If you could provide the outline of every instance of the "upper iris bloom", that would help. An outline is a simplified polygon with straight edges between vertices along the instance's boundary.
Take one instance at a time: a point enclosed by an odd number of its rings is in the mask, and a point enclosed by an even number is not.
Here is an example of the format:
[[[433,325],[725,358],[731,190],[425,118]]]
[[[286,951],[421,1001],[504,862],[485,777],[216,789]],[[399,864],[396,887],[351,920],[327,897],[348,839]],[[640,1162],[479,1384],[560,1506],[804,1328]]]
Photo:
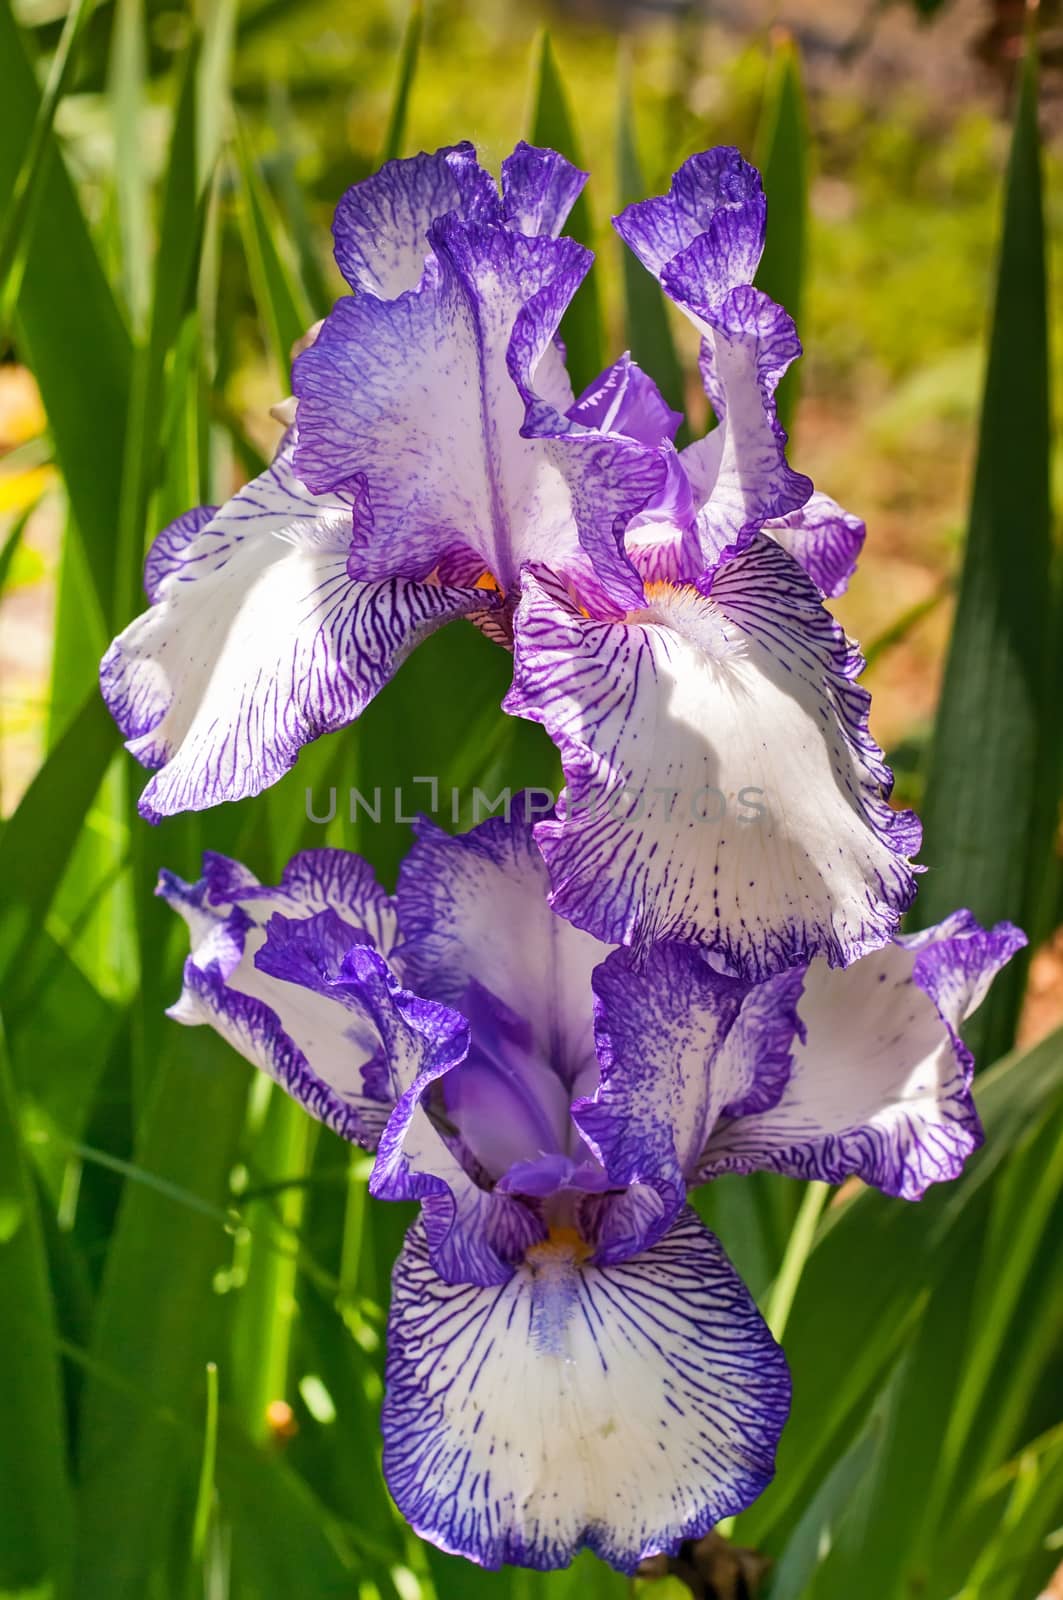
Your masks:
[[[556,154],[522,145],[503,163],[501,194],[466,144],[387,166],[343,197],[335,221],[336,258],[355,294],[340,300],[295,361],[293,423],[270,470],[222,509],[191,513],[160,535],[147,561],[148,610],[114,643],[103,665],[103,691],[135,755],[158,770],[143,794],[149,818],[255,793],[287,772],[305,742],[354,719],[428,629],[465,614],[515,650],[509,711],[544,724],[561,750],[569,788],[557,816],[538,830],[559,912],[603,941],[641,946],[663,937],[713,949],[737,975],[755,979],[821,955],[840,966],[887,941],[912,895],[916,821],[889,808],[890,775],[867,731],[867,694],[853,684],[860,662],[822,602],[846,578],[861,529],[788,466],[772,395],[798,344],[790,318],[749,283],[763,237],[764,203],[756,173],[733,151],[714,151],[685,165],[670,196],[624,214],[621,230],[698,320],[718,428],[680,457],[671,443],[675,422],[649,378],[626,358],[574,401],[555,331],[591,257],[560,230],[584,177]]]
[[[765,1169],[835,1182],[854,1173],[892,1194],[917,1199],[930,1183],[954,1176],[981,1136],[969,1090],[971,1063],[956,1031],[1022,937],[1006,925],[986,934],[964,913],[916,938],[895,941],[846,970],[794,969],[757,986],[720,973],[688,945],[660,944],[641,962],[582,933],[548,909],[546,871],[524,820],[491,820],[462,838],[424,828],[389,900],[359,857],[324,849],[295,858],[278,888],[263,887],[240,865],[211,856],[196,887],[166,876],[160,890],[188,922],[193,942],[176,1019],[211,1025],[340,1135],[376,1151],[371,1193],[423,1203],[395,1267],[383,1420],[385,1474],[399,1508],[424,1537],[485,1565],[564,1566],[584,1544],[625,1572],[747,1506],[768,1482],[791,1391],[785,1360],[719,1245],[686,1203],[687,1186],[726,1171]]]

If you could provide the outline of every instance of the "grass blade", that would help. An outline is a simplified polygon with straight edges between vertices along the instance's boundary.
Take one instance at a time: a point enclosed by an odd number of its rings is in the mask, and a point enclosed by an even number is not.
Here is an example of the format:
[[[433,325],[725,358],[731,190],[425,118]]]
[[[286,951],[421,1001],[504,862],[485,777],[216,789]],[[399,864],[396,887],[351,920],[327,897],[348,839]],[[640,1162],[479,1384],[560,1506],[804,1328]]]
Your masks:
[[[544,31],[540,38],[534,70],[530,143],[556,150],[578,166],[582,165],[578,142],[560,72],[548,32]],[[566,346],[568,368],[577,396],[599,374],[603,365],[602,315],[596,278],[592,268],[582,283],[561,323],[560,334]],[[573,206],[566,232],[590,249],[594,247],[594,230],[587,198],[583,192]]]
[[[285,262],[275,241],[282,236],[281,224],[274,205],[259,176],[245,131],[238,122],[235,143],[240,189],[240,222],[256,303],[267,330],[269,345],[280,376],[283,394],[288,390],[291,347],[306,331],[313,319],[297,278]]]
[[[1003,232],[969,528],[955,623],[935,729],[924,807],[926,880],[914,912],[919,925],[931,924],[962,903],[987,923],[1006,916],[1021,924],[1029,919],[1045,874],[1051,872],[1051,831],[1055,808],[1056,711],[1049,690],[1049,656],[1052,615],[1051,555],[1049,355],[1035,53],[1031,44],[1023,70],[1006,186]],[[1001,975],[967,1032],[977,1057],[986,1064],[1011,1045],[1025,980],[1025,963],[1017,960]]]
[[[150,231],[149,190],[142,157],[142,117],[147,66],[143,0],[117,0],[112,27],[109,72],[109,92],[114,144],[114,176],[121,255],[120,267],[131,324],[138,338],[146,333],[150,303]]]
[[[400,49],[395,88],[379,164],[400,156],[403,148],[410,94],[418,63],[423,27],[423,0],[412,0]]]
[[[114,577],[114,519],[120,495],[122,452],[129,402],[132,354],[130,340],[52,136],[47,139],[40,202],[21,285],[16,318],[20,346],[37,379],[66,488],[85,546],[89,569],[104,615],[111,614]],[[40,102],[37,84],[8,0],[0,0],[0,61],[4,62],[0,117],[0,193],[11,191],[30,141]]]
[[[0,1347],[4,1352],[1,1392],[4,1422],[0,1430],[0,1593],[15,1594],[32,1590],[42,1595],[58,1593],[64,1584],[71,1549],[72,1510],[66,1463],[67,1444],[55,1340],[55,1319],[35,1188],[21,1137],[19,1107],[0,1032]]]
[[[0,230],[0,331],[7,331],[18,295],[42,189],[50,139],[58,106],[71,80],[77,59],[77,49],[94,5],[94,0],[76,0],[68,14],[37,111],[25,156],[17,176]]]
[[[16,976],[15,956],[19,967],[24,966],[28,945],[40,929],[76,843],[86,815],[118,743],[118,735],[95,689],[37,774],[0,836],[0,880],[4,885],[4,902],[0,917],[0,985],[5,991],[9,976]]]
[[[634,359],[652,376],[669,406],[686,416],[684,377],[668,319],[665,298],[657,281],[626,246],[620,245],[624,290],[626,343]],[[617,165],[620,208],[645,197],[646,190],[637,144],[634,108],[630,87],[629,54],[625,51],[621,56],[618,78],[617,122]],[[685,443],[685,428],[677,442]]]
[[[769,69],[758,140],[757,163],[761,170],[768,203],[768,222],[765,248],[756,279],[757,285],[786,309],[800,328],[806,267],[808,220],[809,148],[808,123],[797,48],[789,33],[779,32]],[[785,428],[790,429],[797,406],[800,363],[795,363],[784,377],[777,392],[778,415]]]
[[[196,1196],[204,1209],[176,1203],[164,1189],[145,1183],[126,1183],[98,1305],[90,1356],[102,1368],[122,1372],[152,1399],[150,1408],[138,1394],[119,1395],[90,1371],[86,1381],[80,1440],[81,1480],[76,1594],[86,1599],[139,1600],[151,1592],[150,1574],[173,1529],[176,1490],[182,1480],[193,1487],[199,1464],[196,1453],[175,1451],[172,1427],[161,1419],[171,1413],[200,1430],[203,1373],[207,1361],[218,1354],[220,1302],[213,1292],[213,1276],[227,1253],[227,1237],[215,1214],[229,1199],[229,1179],[244,1118],[248,1071],[208,1029],[170,1028],[137,1144],[136,1164],[162,1183]]]

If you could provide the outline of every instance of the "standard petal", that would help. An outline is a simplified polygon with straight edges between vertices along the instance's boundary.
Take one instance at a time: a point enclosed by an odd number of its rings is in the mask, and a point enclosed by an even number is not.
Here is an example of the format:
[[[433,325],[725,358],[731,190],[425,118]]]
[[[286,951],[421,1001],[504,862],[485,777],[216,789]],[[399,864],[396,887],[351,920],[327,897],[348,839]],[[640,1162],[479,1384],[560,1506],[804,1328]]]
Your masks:
[[[565,1566],[584,1545],[619,1569],[632,1573],[643,1558],[704,1534],[715,1522],[748,1506],[771,1480],[776,1443],[789,1409],[790,1385],[785,1359],[717,1242],[690,1211],[651,1249],[618,1266],[602,1268],[589,1263],[580,1247],[557,1239],[533,1249],[508,1282],[492,1289],[442,1283],[434,1271],[419,1226],[409,1234],[393,1278],[384,1411],[384,1473],[399,1508],[420,1536],[492,1569],[506,1562],[543,1569]]]
[[[558,237],[576,200],[589,176],[555,151],[536,147],[520,141],[510,156],[505,158],[501,166],[502,214],[509,225],[527,234]]]
[[[148,820],[258,793],[289,771],[303,745],[354,720],[421,639],[450,618],[493,603],[483,592],[400,580],[362,585],[347,576],[352,510],[335,496],[312,496],[293,474],[290,447],[267,470],[177,548],[173,526],[162,534],[163,554],[148,557],[155,602],[114,641],[101,667],[101,691],[133,754],[146,766],[162,768],[145,789],[139,809]]]
[[[674,176],[669,195],[630,206],[616,221],[617,229],[702,335],[701,365],[705,386],[720,424],[711,436],[683,453],[695,497],[702,569],[714,567],[728,554],[744,550],[765,520],[790,514],[808,500],[813,484],[788,466],[785,455],[787,437],[777,419],[774,395],[780,378],[802,350],[793,323],[785,311],[752,285],[763,247],[765,206],[759,175],[734,150],[722,148],[691,158]],[[655,564],[637,563],[648,576],[695,581],[700,574],[658,559]]]
[[[766,206],[759,173],[732,147],[719,147],[691,156],[674,175],[667,195],[631,204],[613,221],[617,231],[650,272],[659,277],[669,262],[704,235],[720,236],[719,299],[731,286],[752,281],[763,249]]]
[[[214,855],[206,859],[204,879],[192,886],[165,872],[158,891],[187,923],[192,941],[181,995],[168,1014],[185,1025],[210,1024],[242,1055],[282,1085],[305,1108],[348,1140],[374,1148],[395,1100],[365,1078],[379,1051],[379,1040],[365,1015],[356,1016],[292,974],[275,974],[259,965],[269,919],[304,919],[311,929],[326,917],[336,939],[346,947],[374,939],[386,950],[394,940],[394,912],[365,862],[343,851],[321,850],[295,857],[277,888],[263,886],[239,864]]]
[[[709,456],[716,458],[715,476],[696,499],[696,525],[704,566],[715,567],[726,555],[746,548],[765,521],[794,511],[808,500],[813,488],[811,480],[789,467],[785,454],[787,436],[776,416],[775,393],[779,380],[802,349],[791,317],[764,294],[747,285],[732,289],[704,326],[701,365],[707,391],[719,421],[720,439],[701,451],[700,464],[703,469]]]
[[[970,1089],[972,1061],[956,1030],[981,1001],[995,972],[1027,941],[1008,923],[985,932],[964,912],[949,921],[913,938],[901,938],[839,972],[818,961],[808,970],[800,1009],[808,1040],[795,1048],[792,1075],[777,1103],[757,1113],[721,1119],[709,1142],[699,1176],[763,1168],[836,1183],[853,1174],[895,1196],[917,1200],[932,1183],[954,1178],[983,1136]]]
[[[548,905],[548,877],[533,837],[533,818],[520,795],[512,802],[509,819],[492,818],[466,834],[452,837],[428,822],[418,824],[418,840],[400,870],[397,898],[403,934],[402,958],[408,981],[418,992],[457,1006],[473,981],[500,998],[531,1025],[536,1051],[571,1087],[581,1072],[595,1069],[591,975],[609,948],[554,914]]]
[[[655,490],[663,470],[657,452],[628,439],[584,430],[563,415],[573,397],[554,338],[562,314],[589,265],[590,254],[572,240],[526,236],[507,227],[467,224],[449,216],[432,225],[433,267],[418,290],[389,303],[362,296],[338,302],[314,345],[294,365],[300,432],[295,461],[301,477],[319,493],[356,483],[361,495],[351,570],[365,580],[461,573],[463,582],[488,572],[505,592],[516,591],[522,562],[539,559],[593,592],[603,589],[625,605],[638,591],[638,582],[622,551],[623,527]]]
[[[861,519],[845,511],[831,497],[816,491],[804,505],[782,517],[767,522],[764,529],[795,558],[827,597],[833,598],[845,592],[864,543],[866,527]]]
[[[626,353],[596,379],[569,409],[568,416],[586,427],[605,433],[620,433],[650,446],[657,446],[673,440],[683,417],[668,406],[652,378]]]
[[[467,219],[492,219],[498,212],[498,197],[492,177],[478,165],[475,149],[468,141],[433,152],[387,162],[378,172],[348,189],[336,208],[333,231],[336,261],[351,288],[384,300],[394,298],[419,284],[430,249],[426,235],[434,219],[452,211]]]
[[[711,1130],[726,1109],[775,1101],[789,1077],[792,1043],[798,1025],[794,1006],[801,989],[801,971],[797,968],[755,987],[717,972],[690,945],[655,944],[640,962],[629,951],[615,950],[595,972],[596,1034],[602,1081],[595,1095],[573,1107],[574,1119],[616,1187],[648,1186],[661,1198],[657,1217],[647,1212],[648,1233],[639,1243],[649,1245],[670,1225],[685,1201],[687,1181],[693,1177]],[[613,1260],[611,1217],[606,1211],[598,1244],[598,1260]]]
[[[860,663],[806,575],[779,546],[763,536],[747,554],[729,561],[716,572],[710,598],[689,587],[653,589],[646,608],[621,623],[598,623],[584,616],[546,574],[528,575],[516,622],[514,682],[505,709],[542,723],[560,749],[568,785],[556,819],[540,822],[535,833],[551,874],[553,908],[606,943],[644,945],[663,938],[695,943],[720,953],[731,969],[753,981],[824,954],[834,966],[846,964],[889,939],[915,888],[908,857],[918,846],[918,824],[888,805],[891,776],[867,730],[868,694],[853,682]]]

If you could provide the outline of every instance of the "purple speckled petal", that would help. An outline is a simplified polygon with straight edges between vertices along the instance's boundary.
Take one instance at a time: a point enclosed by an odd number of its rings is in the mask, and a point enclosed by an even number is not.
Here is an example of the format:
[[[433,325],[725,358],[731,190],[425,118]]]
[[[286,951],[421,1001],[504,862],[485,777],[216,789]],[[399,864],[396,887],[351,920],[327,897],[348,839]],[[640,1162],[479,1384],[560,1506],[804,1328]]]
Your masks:
[[[185,965],[183,993],[168,1015],[186,1024],[209,1024],[251,1062],[269,1074],[314,1115],[349,1140],[374,1148],[393,1103],[364,1076],[378,1053],[378,1040],[363,1015],[353,1015],[308,987],[270,974],[259,965],[269,920],[306,919],[311,924],[328,917],[337,939],[348,946],[370,941],[387,951],[395,938],[394,910],[364,861],[345,852],[320,849],[293,858],[278,887],[263,886],[239,864],[217,856],[206,857],[204,878],[194,886],[164,872],[158,891],[189,926],[191,952]]]
[[[418,286],[429,254],[428,231],[434,219],[451,211],[466,219],[492,220],[499,212],[498,196],[491,176],[478,165],[474,146],[467,142],[387,163],[373,175],[349,188],[337,206],[333,226],[336,261],[350,286],[381,299],[390,299]]]
[[[845,511],[830,497],[817,490],[804,505],[780,518],[766,522],[764,529],[795,558],[827,597],[833,598],[845,592],[863,546],[866,530],[864,522],[856,516]]]
[[[507,1563],[542,1569],[565,1567],[584,1545],[626,1573],[651,1553],[670,1552],[753,1502],[773,1476],[775,1447],[789,1409],[790,1381],[785,1359],[716,1240],[689,1210],[653,1248],[616,1267],[602,1268],[583,1259],[579,1249],[556,1241],[535,1248],[506,1284],[492,1288],[445,1284],[436,1276],[420,1227],[411,1230],[394,1272],[383,1416],[384,1472],[397,1506],[420,1536],[491,1569]]]
[[[162,551],[149,557],[148,574],[156,602],[114,641],[101,666],[101,691],[131,750],[145,766],[161,769],[146,786],[139,809],[148,820],[258,793],[289,771],[303,745],[354,720],[421,639],[451,618],[495,603],[481,591],[395,580],[370,585],[351,582],[347,570],[351,536],[351,507],[335,496],[312,496],[293,474],[290,446],[253,482],[178,547],[173,525],[161,535]]]
[[[507,224],[526,234],[558,237],[576,200],[589,176],[555,151],[536,147],[520,141],[501,166],[502,214]]]
[[[588,620],[547,573],[528,573],[516,621],[514,682],[504,707],[543,724],[560,750],[568,785],[556,819],[539,823],[535,834],[550,871],[553,908],[606,943],[643,945],[662,938],[693,942],[720,953],[732,970],[753,981],[824,954],[833,965],[844,965],[889,939],[915,888],[909,857],[918,846],[918,823],[888,805],[891,776],[867,730],[868,694],[853,682],[861,663],[797,562],[762,535],[748,552],[717,569],[710,596],[691,588],[651,587],[645,608],[617,624]]]
[[[799,1009],[807,1030],[807,1043],[796,1047],[792,1076],[777,1103],[761,1111],[721,1120],[711,1138],[698,1176],[763,1168],[834,1183],[854,1174],[894,1196],[918,1200],[931,1184],[955,1177],[983,1136],[970,1088],[973,1062],[957,1031],[984,996],[992,977],[1026,941],[1009,923],[985,932],[964,912],[937,927],[893,942],[843,971],[830,971],[822,961],[809,968]]]
[[[661,1197],[659,1214],[646,1213],[649,1231],[638,1247],[648,1247],[670,1225],[685,1201],[687,1181],[693,1177],[712,1128],[726,1110],[774,1103],[789,1079],[793,1039],[798,1025],[794,1006],[801,989],[802,971],[794,968],[756,987],[717,972],[690,946],[666,943],[653,945],[641,962],[626,950],[614,951],[594,973],[597,1042],[602,1082],[593,1097],[576,1103],[572,1116],[616,1187],[649,1186]],[[614,1243],[627,1253],[628,1239],[614,1240],[615,1220],[606,1213],[597,1240],[597,1259],[605,1264],[614,1258]]]
[[[720,246],[729,245],[730,253],[718,270],[719,297],[735,284],[752,282],[763,249],[766,208],[759,173],[732,147],[719,147],[691,156],[673,176],[668,195],[630,204],[613,222],[619,234],[651,273],[660,277],[669,262],[714,229],[724,234]]]
[[[424,820],[418,826],[418,841],[401,867],[396,898],[403,935],[402,958],[408,983],[419,993],[460,1008],[472,981],[499,997],[531,1026],[535,1048],[571,1085],[580,1074],[596,1075],[591,974],[608,952],[607,947],[554,914],[547,903],[547,872],[533,838],[533,820],[519,795],[513,802],[509,819],[491,818],[464,835],[452,837]]]
[[[502,225],[475,225],[445,216],[430,229],[435,258],[419,290],[390,303],[363,296],[339,301],[315,342],[294,364],[294,386],[299,402],[298,472],[319,494],[354,485],[360,494],[351,573],[372,582],[397,574],[424,579],[436,571],[492,574],[504,591],[516,590],[522,562],[539,559],[595,594],[600,588],[624,605],[639,593],[638,579],[621,551],[626,522],[654,494],[664,470],[657,452],[628,439],[586,430],[564,416],[573,396],[554,337],[562,314],[589,265],[590,254],[569,238],[528,237]]]

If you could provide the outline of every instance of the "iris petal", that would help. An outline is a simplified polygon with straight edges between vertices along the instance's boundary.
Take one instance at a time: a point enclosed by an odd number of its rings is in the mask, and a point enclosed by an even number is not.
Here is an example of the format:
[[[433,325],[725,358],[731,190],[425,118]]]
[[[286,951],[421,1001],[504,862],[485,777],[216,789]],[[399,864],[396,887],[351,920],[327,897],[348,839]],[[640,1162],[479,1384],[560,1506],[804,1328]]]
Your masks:
[[[408,1235],[394,1277],[383,1422],[385,1474],[396,1503],[419,1534],[488,1568],[507,1562],[538,1568],[564,1567],[584,1545],[623,1571],[632,1572],[643,1558],[704,1534],[717,1520],[746,1508],[771,1479],[775,1446],[789,1407],[790,1385],[785,1359],[716,1240],[688,1210],[658,1244],[617,1267],[595,1267],[577,1244],[562,1238],[533,1250],[507,1283],[493,1287],[445,1284],[435,1272],[419,1226]]]
[[[823,953],[838,966],[885,942],[914,893],[914,873],[906,858],[918,845],[918,823],[887,805],[891,776],[867,731],[868,695],[852,682],[860,663],[806,575],[780,547],[763,536],[751,550],[719,568],[709,597],[692,589],[660,591],[644,611],[616,624],[591,621],[546,573],[528,573],[516,622],[514,683],[505,708],[542,723],[560,749],[568,786],[557,819],[539,823],[537,837],[550,873],[554,909],[605,942],[641,945],[672,938],[711,948],[745,978],[758,979]]]

